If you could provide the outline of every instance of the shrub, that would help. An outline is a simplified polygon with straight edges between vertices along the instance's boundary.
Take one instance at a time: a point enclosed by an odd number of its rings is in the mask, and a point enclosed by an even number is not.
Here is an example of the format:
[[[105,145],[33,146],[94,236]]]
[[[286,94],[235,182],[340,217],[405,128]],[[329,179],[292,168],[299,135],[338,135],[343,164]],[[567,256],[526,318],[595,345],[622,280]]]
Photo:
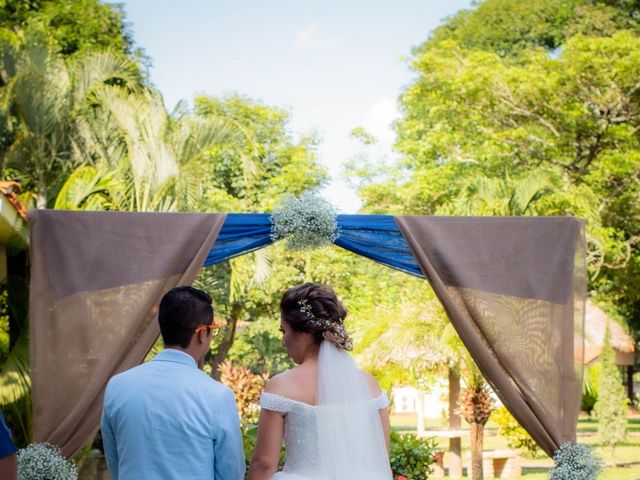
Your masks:
[[[539,447],[524,428],[516,420],[504,406],[494,410],[492,414],[492,418],[498,426],[498,434],[506,438],[508,447],[514,449],[525,450],[533,456],[540,456],[541,452]]]
[[[17,455],[18,465],[18,480],[77,480],[78,474],[76,465],[71,461],[65,458],[59,448],[47,443],[34,443],[18,451]]]
[[[235,395],[238,411],[243,425],[257,423],[259,412],[259,400],[263,389],[268,379],[267,374],[259,375],[253,373],[247,368],[240,366],[235,366],[229,361],[225,361],[218,367],[221,374],[221,382],[232,389]]]
[[[253,424],[244,426],[243,431],[243,447],[245,455],[246,466],[245,479],[248,474],[251,458],[255,449],[257,437],[257,425]],[[279,470],[283,467],[286,459],[286,450],[283,443],[281,446],[279,464]]]
[[[585,411],[590,416],[591,416],[598,398],[598,388],[600,380],[601,363],[599,362],[585,368],[584,374],[583,393],[581,403],[581,410]]]
[[[628,401],[618,366],[615,363],[615,353],[611,343],[611,334],[608,324],[601,353],[601,371],[599,380],[598,397],[594,410],[598,419],[598,434],[602,445],[614,447],[626,438],[627,410]]]
[[[424,480],[429,478],[430,466],[434,463],[437,450],[436,446],[436,442],[434,438],[423,439],[411,434],[399,434],[392,431],[391,436],[390,461],[394,479],[398,476],[404,477],[408,480]]]

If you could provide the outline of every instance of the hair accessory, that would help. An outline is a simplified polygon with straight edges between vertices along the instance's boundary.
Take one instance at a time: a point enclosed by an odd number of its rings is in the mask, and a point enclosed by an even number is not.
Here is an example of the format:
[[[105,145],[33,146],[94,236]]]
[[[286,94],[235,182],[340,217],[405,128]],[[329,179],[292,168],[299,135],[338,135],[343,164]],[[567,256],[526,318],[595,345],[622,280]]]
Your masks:
[[[297,302],[300,306],[300,310],[301,312],[306,314],[309,318],[313,318],[314,316],[310,306],[306,298],[303,298]]]
[[[304,313],[309,319],[308,324],[315,328],[323,329],[323,337],[333,343],[336,347],[348,350],[352,350],[353,346],[351,338],[348,336],[341,318],[339,318],[337,322],[332,320],[331,318],[319,318],[314,315],[312,308],[307,299],[303,298],[297,302],[300,307],[300,312]]]
[[[320,328],[326,330],[331,329],[334,322],[329,318],[319,318],[315,316],[312,310],[311,306],[306,298],[304,298],[298,301],[298,305],[300,305],[300,311],[306,315],[309,319],[309,325],[315,328]]]

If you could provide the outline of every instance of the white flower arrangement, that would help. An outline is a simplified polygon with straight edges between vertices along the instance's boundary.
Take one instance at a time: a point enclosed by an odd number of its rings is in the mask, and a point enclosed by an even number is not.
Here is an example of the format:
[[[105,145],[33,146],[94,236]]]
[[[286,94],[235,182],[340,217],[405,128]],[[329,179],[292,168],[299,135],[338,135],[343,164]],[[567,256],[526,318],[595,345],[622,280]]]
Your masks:
[[[52,445],[47,443],[32,443],[25,448],[19,450],[17,454],[18,466],[18,480],[78,480],[78,473],[76,465],[71,461],[66,459],[58,447]]]
[[[554,459],[556,466],[550,471],[549,480],[596,480],[603,467],[602,459],[594,453],[592,447],[582,444],[571,442],[567,442],[560,447],[554,454]]]
[[[271,216],[272,227],[271,232],[271,238],[276,241],[287,237],[287,247],[294,250],[309,250],[333,243],[339,234],[337,224],[335,208],[324,198],[313,192],[305,192],[300,197],[290,196],[285,197]]]

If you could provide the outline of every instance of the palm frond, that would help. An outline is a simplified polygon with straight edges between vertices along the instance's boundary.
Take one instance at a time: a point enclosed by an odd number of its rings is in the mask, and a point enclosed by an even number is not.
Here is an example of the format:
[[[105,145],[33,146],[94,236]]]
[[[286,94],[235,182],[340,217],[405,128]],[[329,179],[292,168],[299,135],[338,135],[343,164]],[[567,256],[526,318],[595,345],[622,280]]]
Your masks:
[[[70,65],[70,69],[74,78],[76,85],[74,89],[74,99],[76,104],[82,103],[93,89],[104,85],[107,81],[117,79],[130,90],[135,91],[139,90],[140,75],[137,65],[132,61],[126,57],[111,51],[107,50],[99,52],[93,52],[76,60]]]
[[[111,203],[109,200],[109,193],[120,188],[122,180],[108,170],[102,170],[90,165],[86,165],[78,168],[71,174],[63,185],[56,199],[54,208],[59,209],[75,210],[82,209],[89,209],[87,204],[91,205],[91,210],[100,210],[109,209]]]
[[[8,357],[0,368],[0,405],[5,405],[16,402],[30,393],[31,385],[31,381],[29,373],[29,343],[28,328],[25,326],[22,330]]]

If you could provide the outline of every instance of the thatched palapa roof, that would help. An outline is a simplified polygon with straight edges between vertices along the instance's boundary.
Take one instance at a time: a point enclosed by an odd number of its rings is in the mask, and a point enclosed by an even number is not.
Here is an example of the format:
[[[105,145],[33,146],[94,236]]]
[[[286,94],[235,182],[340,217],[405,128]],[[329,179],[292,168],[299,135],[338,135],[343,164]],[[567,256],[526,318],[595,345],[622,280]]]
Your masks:
[[[600,355],[605,335],[607,325],[608,323],[611,333],[611,342],[616,354],[616,363],[619,365],[633,365],[635,362],[635,344],[633,340],[619,323],[610,317],[601,309],[588,299],[585,305],[585,338],[584,363],[587,364],[594,362]]]

